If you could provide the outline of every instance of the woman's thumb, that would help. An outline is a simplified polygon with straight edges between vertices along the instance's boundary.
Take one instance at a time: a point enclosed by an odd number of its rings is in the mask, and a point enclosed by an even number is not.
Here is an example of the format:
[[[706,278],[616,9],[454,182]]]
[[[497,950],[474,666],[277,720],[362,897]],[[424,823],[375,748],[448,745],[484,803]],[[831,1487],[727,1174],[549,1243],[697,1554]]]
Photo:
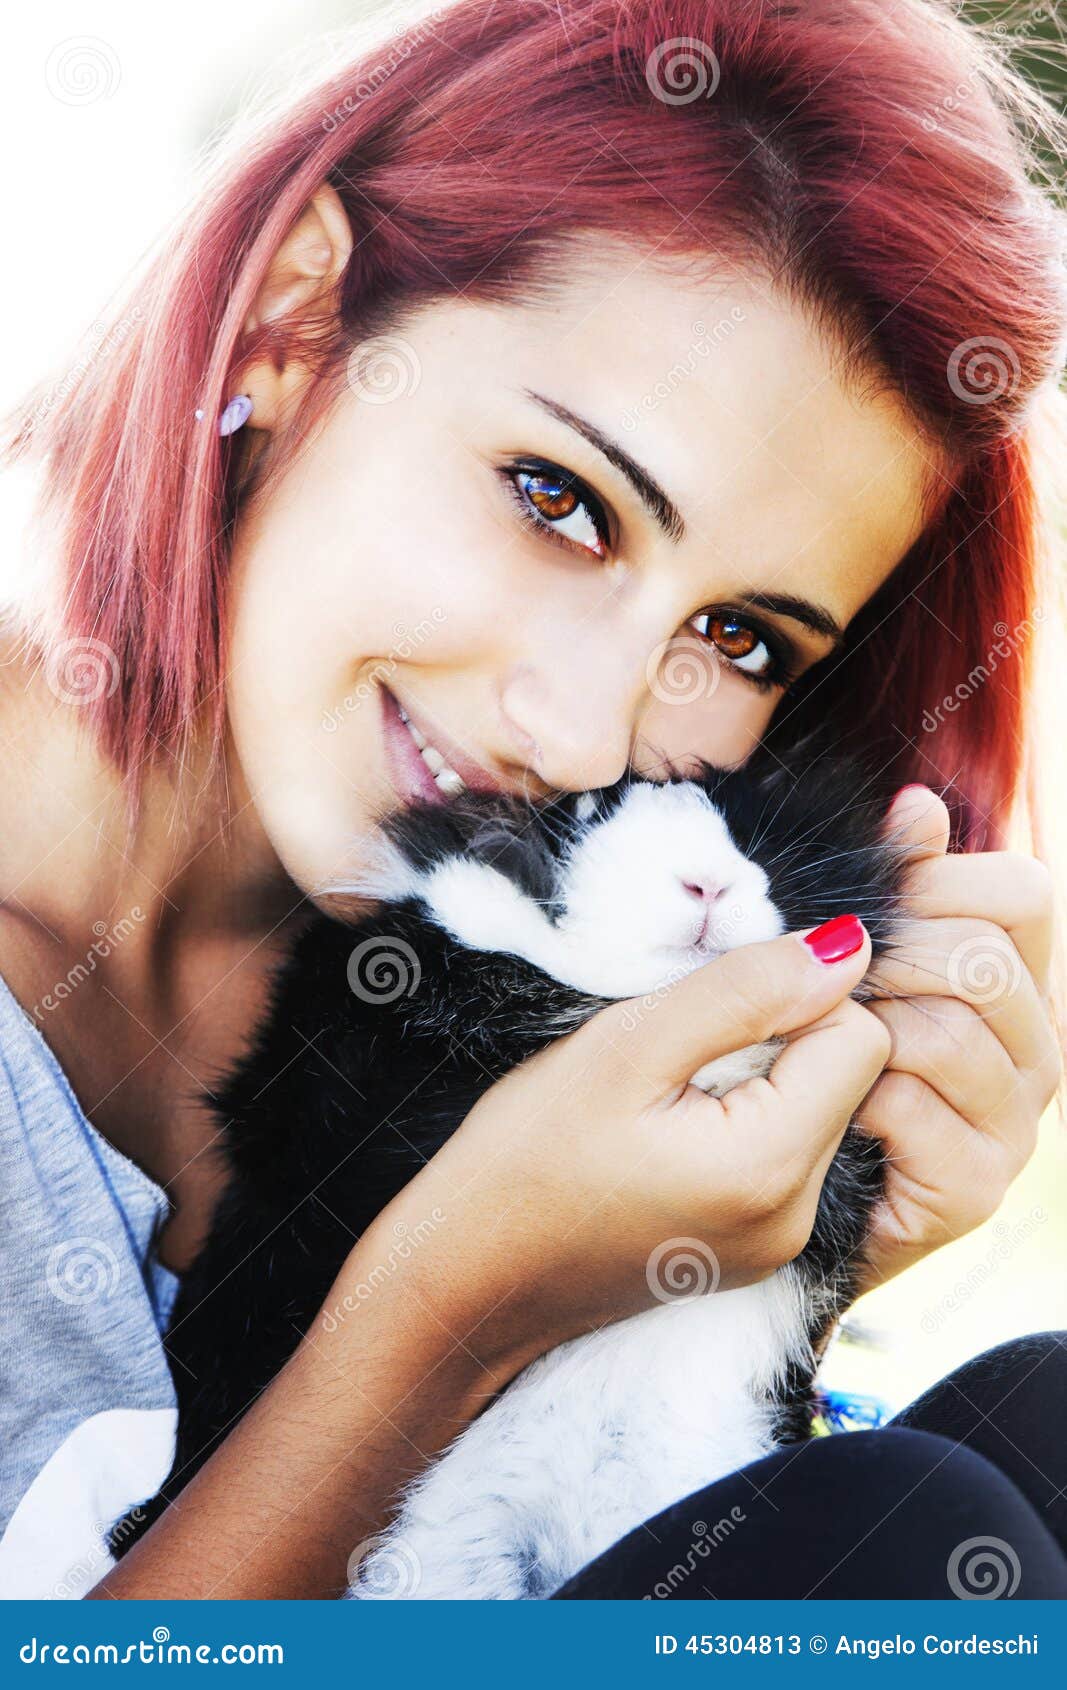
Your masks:
[[[685,1084],[708,1061],[807,1025],[821,1018],[856,987],[870,963],[870,938],[857,916],[841,915],[813,930],[790,933],[774,940],[742,946],[724,954],[657,993],[620,1003],[596,1018],[606,1036],[622,1041],[637,1078],[659,1085]]]

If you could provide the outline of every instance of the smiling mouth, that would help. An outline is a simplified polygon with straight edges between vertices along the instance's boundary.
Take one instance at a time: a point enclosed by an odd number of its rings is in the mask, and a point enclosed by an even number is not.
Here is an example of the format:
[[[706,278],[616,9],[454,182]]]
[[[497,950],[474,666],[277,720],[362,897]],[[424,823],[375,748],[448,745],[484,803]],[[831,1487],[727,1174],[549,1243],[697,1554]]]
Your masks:
[[[435,747],[426,738],[397,701],[396,706],[399,717],[440,792],[449,797],[457,796],[467,791],[466,784]]]

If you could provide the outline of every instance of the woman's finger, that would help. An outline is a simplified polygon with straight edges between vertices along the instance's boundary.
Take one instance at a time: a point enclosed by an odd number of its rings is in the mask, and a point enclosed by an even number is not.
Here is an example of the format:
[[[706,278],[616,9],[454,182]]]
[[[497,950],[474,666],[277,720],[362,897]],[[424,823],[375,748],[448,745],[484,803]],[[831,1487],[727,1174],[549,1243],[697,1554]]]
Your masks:
[[[883,1070],[890,1051],[890,1036],[882,1024],[868,1009],[849,998],[812,1026],[794,1032],[764,1081],[734,1089],[720,1101],[729,1127],[746,1146],[753,1144],[769,1190],[776,1181],[814,1181],[818,1187],[841,1138],[856,1109]]]
[[[898,1211],[909,1210],[917,1217],[923,1214],[941,1235],[939,1242],[959,1235],[984,1221],[995,1211],[1018,1168],[997,1142],[979,1133],[929,1086],[912,1075],[888,1069],[875,1082],[856,1114],[859,1126],[882,1144],[891,1170],[887,1198]],[[921,1238],[924,1229],[917,1222],[911,1230]]]
[[[968,917],[996,924],[1007,933],[1042,994],[1047,991],[1052,948],[1052,880],[1048,870],[1034,858],[1014,853],[993,853],[931,858],[916,862],[908,877],[906,899],[910,913],[917,918]]]
[[[1030,1078],[1021,1076],[1001,1043],[973,1009],[954,998],[925,997],[917,999],[879,1000],[867,1006],[891,1035],[891,1053],[886,1067],[925,1083],[964,1121],[998,1141],[1021,1168],[1030,1154],[1036,1134],[1036,1111],[1032,1106]],[[981,1100],[979,1117],[975,1117],[975,1100]]]
[[[883,827],[884,835],[902,848],[913,862],[944,856],[947,851],[950,834],[950,816],[944,801],[925,785],[913,784],[901,789],[890,804]]]
[[[867,984],[876,995],[893,998],[929,996],[956,997],[976,1009],[1018,1067],[1036,1071],[1048,1065],[1053,1038],[1048,1009],[1012,940],[1000,927],[983,921],[946,918],[934,921],[905,923],[892,947],[870,971]]]
[[[706,1063],[820,1020],[858,985],[870,960],[870,937],[858,922],[843,928],[829,922],[806,938],[794,932],[774,940],[742,946],[709,962],[653,998],[626,1000],[601,1011],[588,1025],[597,1038],[608,1037],[622,1048],[638,1088],[652,1093],[685,1087]],[[826,959],[821,961],[813,945],[821,945]]]

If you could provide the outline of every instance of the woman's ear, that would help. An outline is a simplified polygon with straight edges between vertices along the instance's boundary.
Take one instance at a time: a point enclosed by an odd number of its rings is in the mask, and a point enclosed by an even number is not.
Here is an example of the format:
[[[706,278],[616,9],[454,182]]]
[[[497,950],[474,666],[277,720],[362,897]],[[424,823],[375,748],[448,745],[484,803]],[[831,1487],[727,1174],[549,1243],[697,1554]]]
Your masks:
[[[336,288],[354,245],[349,220],[335,188],[324,182],[311,198],[277,250],[242,328],[250,336],[265,325],[298,309],[302,319],[327,318],[337,310]],[[273,432],[282,423],[312,375],[308,364],[297,356],[280,362],[276,350],[241,366],[235,392],[247,394],[253,405],[247,427]]]

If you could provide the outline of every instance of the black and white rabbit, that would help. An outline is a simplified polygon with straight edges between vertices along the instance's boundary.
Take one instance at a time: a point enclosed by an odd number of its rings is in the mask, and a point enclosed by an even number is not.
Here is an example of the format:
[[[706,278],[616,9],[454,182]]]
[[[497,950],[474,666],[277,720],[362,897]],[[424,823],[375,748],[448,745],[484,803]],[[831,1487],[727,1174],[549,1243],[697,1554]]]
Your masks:
[[[355,1239],[462,1121],[493,1080],[615,999],[635,998],[634,1014],[655,1014],[663,986],[725,950],[854,911],[884,952],[899,914],[903,855],[880,835],[887,797],[860,764],[827,755],[805,761],[802,774],[763,753],[743,770],[654,783],[629,777],[612,788],[531,807],[495,794],[408,809],[384,824],[383,872],[359,889],[377,898],[376,913],[352,926],[317,916],[277,975],[272,1006],[251,1051],[216,1098],[232,1172],[207,1245],[184,1279],[167,1338],[179,1401],[178,1455],[164,1494],[171,1500],[287,1358],[318,1314]],[[615,1540],[677,1500],[806,1431],[816,1348],[855,1293],[856,1260],[882,1180],[876,1144],[850,1127],[827,1175],[812,1237],[802,1256],[760,1285],[713,1294],[713,1256],[695,1240],[668,1239],[649,1266],[650,1310],[566,1343],[530,1365],[407,1491],[393,1523],[351,1570],[353,1596],[544,1598]],[[715,1096],[772,1067],[780,1040],[709,1064],[693,1080]]]

